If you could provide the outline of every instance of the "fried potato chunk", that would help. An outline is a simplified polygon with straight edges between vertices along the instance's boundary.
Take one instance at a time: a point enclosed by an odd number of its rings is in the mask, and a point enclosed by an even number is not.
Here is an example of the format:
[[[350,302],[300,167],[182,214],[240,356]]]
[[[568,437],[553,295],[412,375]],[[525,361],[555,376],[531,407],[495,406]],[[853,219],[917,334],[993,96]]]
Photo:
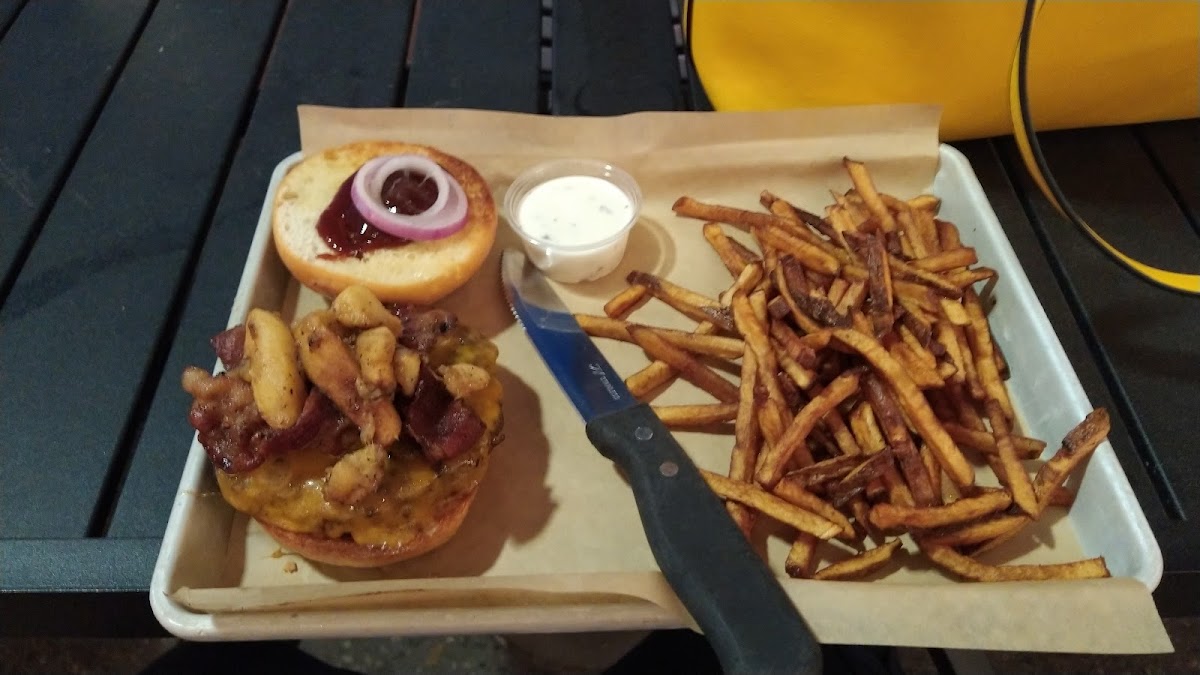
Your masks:
[[[347,327],[365,329],[380,326],[385,327],[397,337],[403,332],[403,322],[384,307],[379,299],[368,289],[361,285],[352,285],[343,290],[332,302],[331,308],[339,323]]]
[[[277,314],[260,309],[252,309],[246,321],[245,353],[249,363],[248,372],[256,406],[269,426],[276,429],[283,429],[293,426],[299,418],[307,395],[307,387],[298,365],[296,348],[290,329]]]
[[[325,497],[331,501],[351,505],[355,504],[377,490],[384,477],[387,458],[386,451],[379,444],[370,444],[343,456],[328,470],[324,490]]]
[[[357,360],[338,332],[333,313],[328,311],[316,311],[307,315],[292,328],[299,351],[300,361],[310,381],[316,386],[333,402],[335,406],[358,426],[364,441],[386,446],[398,438],[401,428],[400,417],[390,399],[383,398],[367,401],[360,392],[359,385],[362,374]]]

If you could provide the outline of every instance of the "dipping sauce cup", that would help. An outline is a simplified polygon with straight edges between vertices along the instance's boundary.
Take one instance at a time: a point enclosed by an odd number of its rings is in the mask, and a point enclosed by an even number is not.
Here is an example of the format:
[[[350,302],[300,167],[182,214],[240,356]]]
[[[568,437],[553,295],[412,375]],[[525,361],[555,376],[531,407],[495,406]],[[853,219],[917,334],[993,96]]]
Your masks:
[[[624,171],[606,162],[582,159],[563,159],[539,164],[521,173],[506,191],[504,203],[505,218],[522,241],[527,257],[551,279],[567,284],[598,279],[612,272],[623,258],[629,234],[640,213],[642,197],[636,181]]]

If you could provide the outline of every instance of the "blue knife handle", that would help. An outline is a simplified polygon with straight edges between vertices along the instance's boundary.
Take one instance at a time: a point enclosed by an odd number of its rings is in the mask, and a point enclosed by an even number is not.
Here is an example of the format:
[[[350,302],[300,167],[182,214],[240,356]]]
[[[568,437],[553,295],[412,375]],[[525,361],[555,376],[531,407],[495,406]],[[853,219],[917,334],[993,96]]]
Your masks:
[[[640,405],[596,418],[586,425],[587,436],[601,453],[621,466],[631,484],[648,541],[661,571],[713,647],[726,673],[821,673],[821,650],[818,642],[775,577],[737,527],[720,499],[714,494],[690,459],[647,403]]]

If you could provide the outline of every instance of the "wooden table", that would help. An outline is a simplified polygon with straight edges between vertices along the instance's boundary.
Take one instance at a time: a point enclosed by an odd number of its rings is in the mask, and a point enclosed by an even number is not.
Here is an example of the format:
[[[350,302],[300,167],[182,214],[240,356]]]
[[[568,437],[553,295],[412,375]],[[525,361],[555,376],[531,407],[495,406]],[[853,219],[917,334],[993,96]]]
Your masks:
[[[676,2],[641,0],[595,2],[459,0],[281,0],[77,0],[0,0],[0,462],[0,634],[161,635],[145,596],[192,433],[179,380],[184,365],[213,362],[207,339],[225,323],[272,168],[299,147],[295,105],[467,107],[549,114],[607,115],[634,111],[708,109],[701,89],[682,63]],[[1200,614],[1200,533],[1185,520],[1200,516],[1195,397],[1200,379],[1200,300],[1153,288],[1119,268],[1056,214],[1031,187],[1010,139],[955,143],[971,161],[1093,403],[1114,412],[1113,444],[1163,549],[1167,571],[1156,596],[1164,615]],[[1064,187],[1082,213],[1123,249],[1162,267],[1200,270],[1200,122],[1194,121],[1045,134],[1045,150]]]

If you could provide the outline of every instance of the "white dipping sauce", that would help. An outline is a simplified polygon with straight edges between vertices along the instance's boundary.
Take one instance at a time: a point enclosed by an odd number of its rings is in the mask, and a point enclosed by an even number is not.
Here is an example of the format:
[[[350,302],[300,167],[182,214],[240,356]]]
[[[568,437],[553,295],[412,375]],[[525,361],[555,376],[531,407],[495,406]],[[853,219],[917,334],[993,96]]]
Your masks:
[[[518,216],[522,230],[528,235],[553,245],[574,247],[606,240],[619,232],[628,222],[632,214],[632,203],[620,188],[601,178],[589,176],[565,176],[552,179],[531,189],[521,202]]]
[[[534,242],[528,242],[526,247],[535,264],[555,280],[567,282],[593,280],[611,272],[619,263],[624,254],[627,237],[618,235],[625,231],[634,215],[634,204],[622,189],[602,178],[583,175],[569,175],[551,179],[532,188],[521,200],[516,214],[520,230]]]

